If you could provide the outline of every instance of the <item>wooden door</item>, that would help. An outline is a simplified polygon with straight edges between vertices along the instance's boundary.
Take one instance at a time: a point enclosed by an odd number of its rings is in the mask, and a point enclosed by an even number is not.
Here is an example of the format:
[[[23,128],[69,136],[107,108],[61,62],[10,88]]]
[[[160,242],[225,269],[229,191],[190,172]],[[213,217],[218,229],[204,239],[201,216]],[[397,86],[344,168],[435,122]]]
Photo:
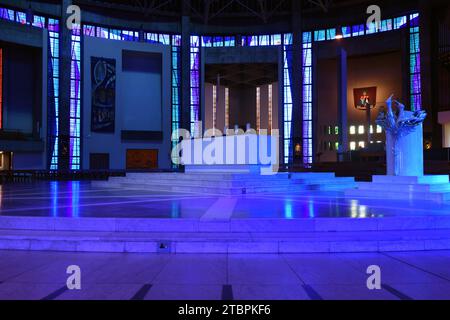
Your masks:
[[[126,170],[141,170],[158,169],[158,149],[128,149],[126,155]]]

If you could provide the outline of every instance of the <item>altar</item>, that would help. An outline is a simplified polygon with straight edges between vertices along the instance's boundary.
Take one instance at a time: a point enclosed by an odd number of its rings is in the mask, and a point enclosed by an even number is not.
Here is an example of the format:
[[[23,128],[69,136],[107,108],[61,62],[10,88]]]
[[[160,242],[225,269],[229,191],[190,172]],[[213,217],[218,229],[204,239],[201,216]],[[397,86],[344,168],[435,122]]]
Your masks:
[[[185,172],[224,172],[247,173],[253,173],[265,175],[273,175],[278,173],[279,165],[279,139],[278,135],[267,135],[251,133],[245,133],[211,137],[206,137],[183,140],[174,151],[172,158],[176,155],[180,156],[179,160],[181,165],[185,166]]]

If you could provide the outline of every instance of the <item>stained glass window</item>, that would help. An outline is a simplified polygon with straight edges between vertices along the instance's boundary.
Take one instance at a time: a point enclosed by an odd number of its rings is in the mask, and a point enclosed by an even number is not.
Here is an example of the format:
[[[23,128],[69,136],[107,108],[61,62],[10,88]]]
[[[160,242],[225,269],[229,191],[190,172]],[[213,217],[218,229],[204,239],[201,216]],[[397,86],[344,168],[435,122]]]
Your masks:
[[[313,88],[312,67],[313,69],[312,58],[313,51],[312,48],[312,36],[311,32],[304,32],[303,35],[303,155],[304,159],[303,160],[305,164],[312,164],[313,157],[312,134],[312,105],[313,101],[312,92]]]
[[[4,128],[3,127],[3,95],[2,97],[3,89],[3,51],[1,47],[0,50],[0,129]]]
[[[172,44],[171,51],[172,57],[171,61],[172,75],[171,87],[172,93],[172,108],[171,112],[172,116],[172,132],[175,132],[180,126],[180,107],[181,85],[180,81],[181,77],[181,36],[177,35],[172,35]],[[179,140],[175,139],[176,140],[172,140],[172,147],[175,147]]]
[[[213,95],[212,99],[213,107],[212,113],[213,119],[212,127],[215,128],[216,128],[216,121],[217,103],[217,86],[215,85],[213,85]]]
[[[49,149],[51,153],[50,168],[52,170],[58,170],[58,154],[59,132],[59,58],[59,20],[53,19],[48,19],[49,40],[50,44],[49,65],[50,63],[49,72],[50,85],[49,88],[49,100],[48,100],[50,107],[54,109],[49,111],[48,123],[47,126],[52,129],[48,131],[48,139],[50,144],[52,144]]]
[[[261,88],[257,86],[256,91],[256,130],[258,133],[261,128]]]
[[[411,110],[414,111],[422,109],[421,92],[421,67],[420,60],[421,62],[420,47],[419,22],[419,14],[413,14],[409,16],[410,22],[410,41],[409,45],[410,49],[410,82],[411,106]]]
[[[196,136],[201,135],[200,128],[198,128],[199,117],[200,107],[200,74],[201,70],[200,65],[200,36],[191,36],[190,39],[190,93],[191,91],[190,112],[191,136]]]
[[[70,86],[70,164],[71,170],[80,170],[81,160],[81,149],[80,145],[81,141],[81,70],[81,29],[79,25],[73,25],[71,37],[71,63]]]
[[[288,164],[292,158],[290,151],[292,140],[292,134],[291,130],[292,122],[292,106],[293,108],[292,95],[291,81],[292,71],[292,42],[293,44],[292,34],[285,34],[283,38],[283,78],[282,76],[283,84],[283,128],[282,128],[284,139],[283,145],[284,157],[284,164]]]
[[[229,110],[230,106],[229,93],[229,89],[227,86],[225,89],[225,127],[228,128],[229,128]]]

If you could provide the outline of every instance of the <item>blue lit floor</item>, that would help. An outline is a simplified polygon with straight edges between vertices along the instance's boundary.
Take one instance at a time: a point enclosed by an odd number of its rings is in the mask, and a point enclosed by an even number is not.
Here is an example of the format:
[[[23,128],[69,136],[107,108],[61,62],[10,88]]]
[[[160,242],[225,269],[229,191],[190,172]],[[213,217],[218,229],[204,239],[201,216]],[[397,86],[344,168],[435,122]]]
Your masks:
[[[358,299],[370,300],[431,299],[450,299],[450,251],[395,253],[384,254],[376,253],[340,254],[265,255],[199,254],[174,255],[140,254],[74,253],[0,251],[0,299],[108,299],[123,300],[138,299],[199,300],[210,299],[261,300]],[[67,277],[66,268],[70,265],[78,265],[81,269],[81,290],[69,291],[65,285]],[[368,276],[366,270],[369,265],[378,265],[381,270],[382,290],[369,290],[366,285]]]
[[[207,254],[107,253],[8,251],[0,251],[0,299],[187,299],[191,300],[250,299],[375,299],[450,299],[450,251],[346,253],[266,254]],[[8,184],[1,186],[0,215],[8,216],[87,217],[196,218],[214,217],[219,218],[298,218],[353,217],[357,218],[449,215],[450,205],[414,202],[355,200],[343,198],[340,193],[280,194],[276,193],[230,197],[149,191],[100,189],[93,187],[87,182],[51,182],[43,183]],[[66,268],[70,265],[79,265],[82,272],[82,291],[69,291],[65,286],[67,277]],[[381,268],[382,290],[369,290],[366,285],[367,277],[366,269],[374,264]],[[31,230],[0,230],[6,234],[14,234],[15,240],[30,236]],[[51,237],[66,239],[64,232],[54,232]],[[408,235],[408,241],[415,239],[416,235]],[[359,244],[362,238],[359,234],[355,243]],[[280,237],[275,232],[271,237]],[[392,232],[384,232],[388,237]],[[42,231],[44,235],[52,232]]]
[[[236,196],[232,197],[184,193],[174,193],[125,189],[107,189],[93,186],[88,182],[41,182],[39,183],[7,184],[0,187],[0,215],[9,216],[99,217],[160,218],[199,218],[213,211],[213,214],[220,214],[222,218],[328,218],[332,217],[341,218],[364,218],[401,216],[450,215],[450,203],[443,204],[387,200],[366,200],[346,199],[339,192],[312,192],[308,194],[291,194],[271,193],[265,194]]]
[[[9,216],[44,216],[67,217],[103,217],[178,218],[200,218],[212,210],[219,211],[223,218],[321,218],[325,217],[354,218],[361,218],[407,216],[450,215],[450,203],[444,204],[387,200],[365,200],[347,199],[343,197],[342,193],[334,192],[312,192],[308,194],[290,194],[274,193],[228,197],[217,195],[208,195],[185,193],[171,193],[152,190],[147,191],[126,189],[109,189],[94,187],[88,182],[38,182],[40,183],[6,184],[0,187],[0,215]]]

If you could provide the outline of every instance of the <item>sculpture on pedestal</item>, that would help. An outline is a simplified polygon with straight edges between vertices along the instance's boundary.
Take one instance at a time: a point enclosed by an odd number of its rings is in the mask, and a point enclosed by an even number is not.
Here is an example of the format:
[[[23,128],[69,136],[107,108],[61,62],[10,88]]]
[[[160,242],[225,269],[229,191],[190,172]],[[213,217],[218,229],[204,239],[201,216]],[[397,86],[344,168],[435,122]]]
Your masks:
[[[386,146],[388,175],[401,176],[423,176],[423,142],[422,125],[427,115],[425,111],[421,110],[413,112],[411,111],[405,111],[405,106],[393,98],[392,94],[386,102],[387,106],[387,113],[381,111],[376,121],[377,125],[381,126],[386,132]],[[397,107],[394,112],[393,103]]]

